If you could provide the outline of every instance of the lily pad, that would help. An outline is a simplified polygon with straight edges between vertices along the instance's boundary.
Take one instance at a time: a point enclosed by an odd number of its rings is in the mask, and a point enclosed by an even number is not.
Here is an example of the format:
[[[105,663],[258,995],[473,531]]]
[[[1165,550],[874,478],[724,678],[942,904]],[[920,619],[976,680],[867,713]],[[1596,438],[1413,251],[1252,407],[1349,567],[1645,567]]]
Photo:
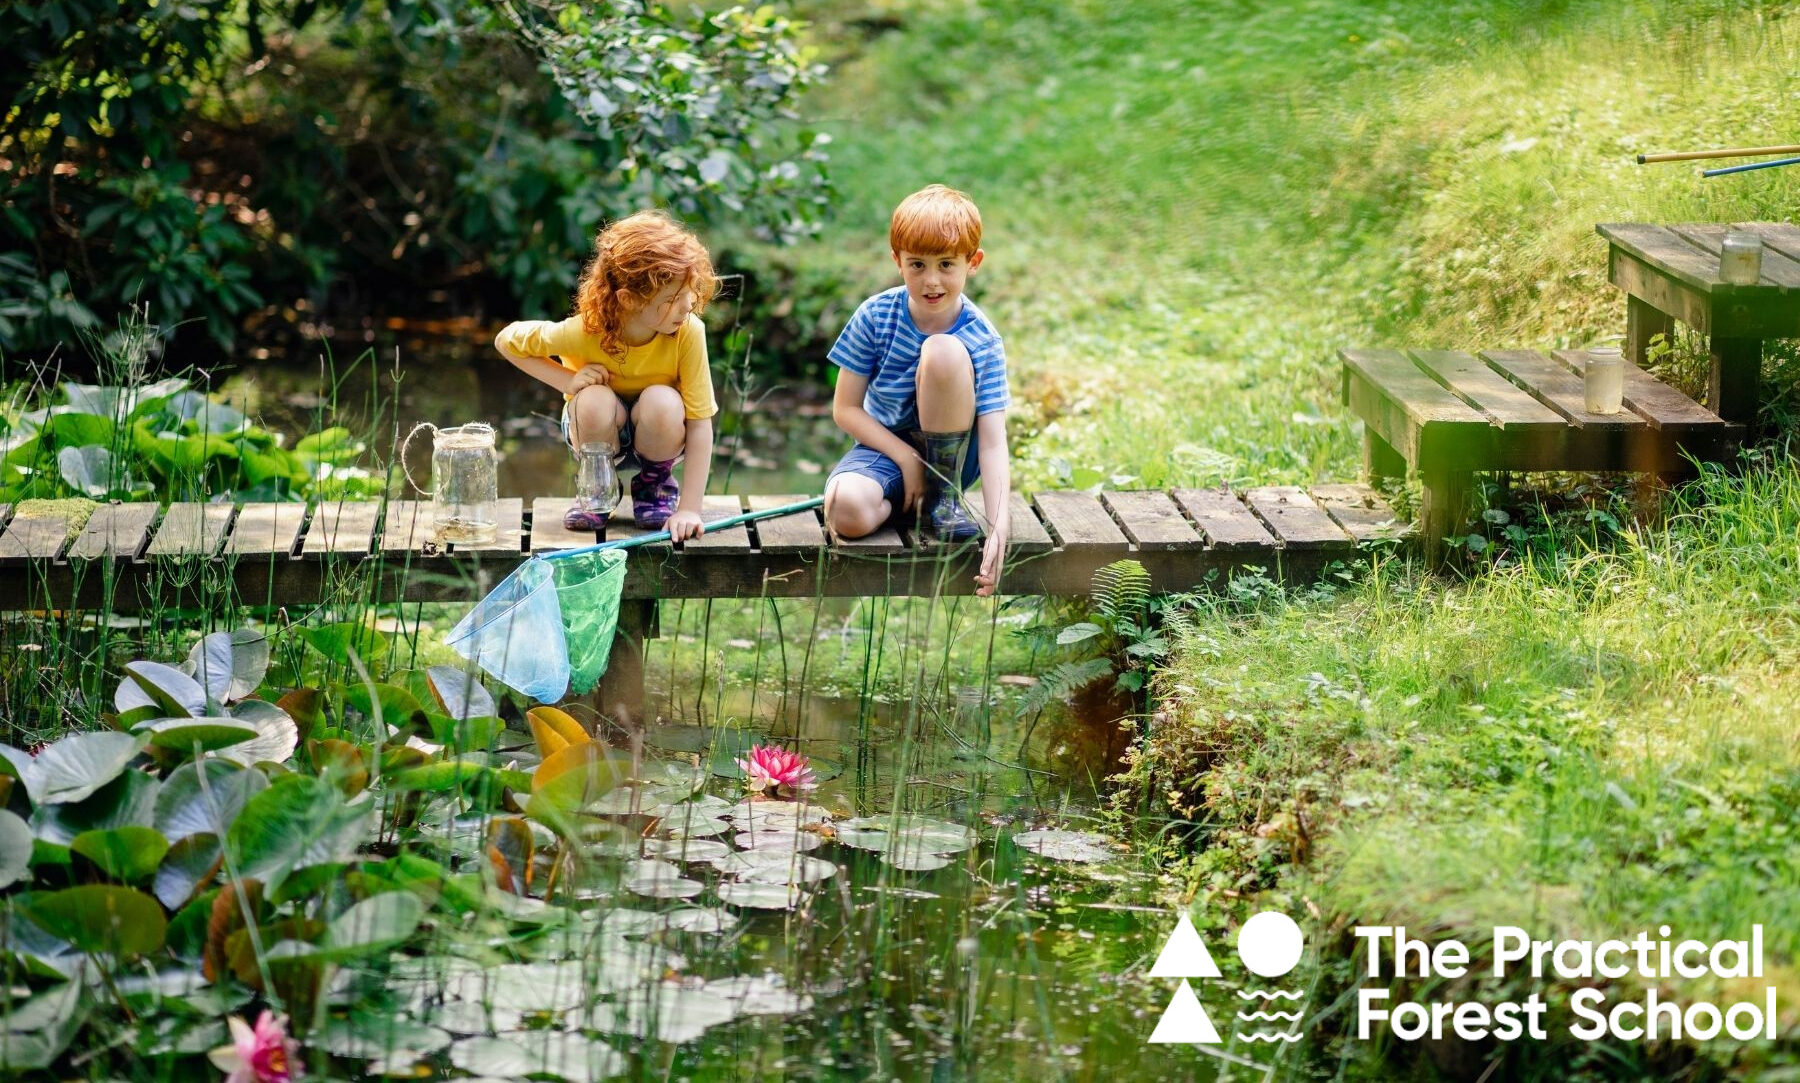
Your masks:
[[[210,698],[218,703],[232,703],[250,696],[266,674],[270,660],[270,646],[266,635],[258,629],[241,628],[228,632],[214,632],[195,644],[188,657],[185,671],[201,684]]]
[[[23,779],[34,806],[81,801],[122,774],[143,746],[143,739],[134,735],[115,732],[89,732],[70,735],[52,744],[31,761]]]
[[[904,871],[929,871],[945,867],[951,863],[950,857],[941,853],[917,851],[895,851],[882,853],[881,859],[884,863]]]
[[[210,833],[196,833],[185,837],[171,845],[156,873],[152,890],[165,907],[172,911],[182,909],[200,887],[212,880],[222,866],[222,848],[216,836]]]
[[[431,690],[447,716],[460,720],[495,716],[497,706],[492,696],[480,683],[473,672],[452,666],[439,665],[427,668]]]
[[[682,838],[678,839],[651,839],[644,842],[643,851],[646,857],[685,862],[712,862],[730,853],[730,849],[725,843],[707,839]]]
[[[724,834],[732,830],[732,825],[725,820],[696,815],[673,817],[660,821],[657,826],[657,834],[662,837],[671,839],[690,838],[706,838]]]
[[[518,1079],[530,1075],[552,1075],[568,1083],[590,1083],[623,1073],[627,1066],[627,1059],[605,1043],[571,1032],[535,1030],[510,1031],[495,1037],[473,1037],[460,1040],[450,1047],[449,1058],[455,1067],[474,1074],[499,1078]]]
[[[10,885],[27,875],[33,848],[33,839],[31,830],[24,820],[10,811],[0,810],[0,889]]]
[[[738,1002],[712,992],[703,984],[661,982],[629,990],[614,1002],[597,1004],[583,1021],[598,1030],[673,1043],[690,1041],[700,1037],[710,1028],[730,1022],[739,1015]]]
[[[683,878],[650,877],[632,879],[625,882],[624,887],[632,893],[649,898],[691,898],[704,890],[704,885],[699,881]]]
[[[764,800],[746,800],[734,805],[728,815],[739,823],[743,829],[764,828],[793,830],[802,825],[831,821],[831,814],[824,806],[804,801]]]
[[[151,745],[177,752],[190,752],[197,748],[202,753],[241,744],[261,736],[258,728],[250,723],[229,717],[173,717],[147,720],[132,727],[132,733],[147,735]]]
[[[202,716],[207,714],[207,691],[191,676],[172,666],[150,661],[139,660],[125,664],[127,677],[115,692],[115,706],[121,714],[145,705],[153,704],[166,716]]]
[[[1105,836],[1092,833],[1058,830],[1039,830],[1014,834],[1013,841],[1020,847],[1044,857],[1058,860],[1085,863],[1098,863],[1107,861],[1116,856]]]
[[[346,803],[340,790],[323,779],[291,774],[250,799],[228,830],[227,841],[236,858],[238,875],[261,880],[270,891],[297,868],[349,860],[372,833],[375,823],[375,806],[370,802]]]
[[[110,885],[86,885],[32,897],[26,907],[33,921],[50,932],[66,940],[81,951],[125,956],[149,954],[163,946],[167,923],[163,909],[155,898],[130,888]]]
[[[79,802],[44,805],[33,813],[31,824],[38,841],[66,846],[82,832],[129,826],[145,826],[153,823],[154,811],[160,788],[158,780],[142,771],[128,770]]]
[[[812,851],[823,845],[823,836],[814,833],[771,829],[745,832],[736,836],[735,845],[742,850],[754,850],[784,853],[803,853]]]
[[[346,1017],[330,1019],[309,1041],[336,1056],[363,1059],[392,1058],[403,1052],[423,1056],[447,1048],[454,1040],[449,1028],[409,1019],[394,1014],[378,1013],[353,1013]]]
[[[375,895],[357,902],[331,921],[328,927],[325,948],[330,957],[337,958],[366,954],[398,945],[412,935],[425,914],[426,904],[416,895],[407,891],[392,891]]]
[[[168,774],[156,796],[155,827],[173,843],[198,833],[223,834],[252,797],[268,788],[268,778],[261,772],[219,759],[185,762]],[[204,770],[206,787],[201,786],[200,775]]]
[[[763,909],[792,909],[808,896],[806,892],[796,885],[785,883],[764,883],[733,881],[726,881],[716,887],[715,892],[721,900],[731,905]]]
[[[553,963],[505,964],[470,974],[458,975],[444,985],[444,994],[460,999],[530,1013],[567,1011],[580,1007],[599,991],[589,989],[589,975],[579,961]]]
[[[729,911],[710,907],[692,907],[658,912],[622,908],[614,909],[605,915],[603,926],[609,934],[621,936],[638,936],[666,930],[670,931],[709,934],[726,931],[739,924],[739,919]]]
[[[778,855],[781,860],[754,867],[739,874],[740,879],[747,882],[799,884],[821,881],[836,876],[840,870],[836,864],[822,859],[798,855]]]
[[[494,1007],[471,1001],[453,999],[421,1008],[428,1012],[431,1024],[453,1034],[462,1035],[488,1035],[518,1028],[523,1021],[526,1013],[513,1009]]]
[[[235,719],[252,725],[260,732],[256,738],[220,751],[220,757],[248,766],[263,762],[284,763],[292,756],[299,743],[298,727],[292,718],[277,705],[249,697],[231,707],[231,716]]]
[[[813,997],[788,990],[778,976],[744,976],[708,981],[705,987],[707,993],[733,1003],[739,1013],[747,1015],[783,1015],[809,1010],[813,1003]]]
[[[111,879],[128,883],[146,878],[156,872],[169,848],[169,843],[160,833],[151,828],[139,826],[124,826],[115,828],[87,831],[75,837],[70,844],[70,849],[90,861]]]

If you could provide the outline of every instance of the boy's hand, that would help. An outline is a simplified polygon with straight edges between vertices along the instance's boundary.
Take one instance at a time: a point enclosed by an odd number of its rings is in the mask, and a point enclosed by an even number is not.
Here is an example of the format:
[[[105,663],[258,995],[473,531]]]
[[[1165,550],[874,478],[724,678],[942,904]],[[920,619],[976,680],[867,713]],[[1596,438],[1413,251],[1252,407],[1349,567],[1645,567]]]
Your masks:
[[[691,510],[677,510],[667,521],[665,528],[670,533],[672,541],[679,542],[704,535],[706,529],[704,521],[699,513]]]
[[[569,382],[568,394],[573,395],[584,388],[596,385],[605,386],[610,384],[611,373],[603,364],[590,363],[574,373]]]
[[[922,459],[916,454],[902,455],[898,462],[902,473],[903,483],[903,505],[900,510],[904,512],[912,512],[918,507],[923,496],[925,481],[925,466]]]
[[[1004,526],[991,531],[984,545],[981,565],[975,577],[977,586],[976,595],[980,597],[989,597],[995,593],[999,584],[1003,565],[1008,531]]]

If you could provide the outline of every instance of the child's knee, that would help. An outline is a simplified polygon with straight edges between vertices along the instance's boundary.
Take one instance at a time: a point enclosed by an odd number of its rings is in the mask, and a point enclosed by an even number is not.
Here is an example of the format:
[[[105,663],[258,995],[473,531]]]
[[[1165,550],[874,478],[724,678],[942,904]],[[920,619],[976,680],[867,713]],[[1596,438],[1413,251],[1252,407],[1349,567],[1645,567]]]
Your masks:
[[[685,406],[679,392],[673,388],[662,385],[653,385],[642,392],[632,411],[633,420],[639,426],[651,425],[665,427],[682,425],[685,420]]]
[[[921,349],[917,377],[918,381],[972,377],[973,365],[971,357],[965,344],[957,336],[946,334],[928,336]]]
[[[614,439],[621,425],[621,405],[615,393],[605,386],[593,385],[579,390],[569,404],[572,442],[576,444],[589,441]]]
[[[847,538],[859,538],[874,532],[886,519],[885,499],[878,484],[871,479],[847,474],[833,478],[827,489],[825,504],[825,516],[827,525],[834,534]]]

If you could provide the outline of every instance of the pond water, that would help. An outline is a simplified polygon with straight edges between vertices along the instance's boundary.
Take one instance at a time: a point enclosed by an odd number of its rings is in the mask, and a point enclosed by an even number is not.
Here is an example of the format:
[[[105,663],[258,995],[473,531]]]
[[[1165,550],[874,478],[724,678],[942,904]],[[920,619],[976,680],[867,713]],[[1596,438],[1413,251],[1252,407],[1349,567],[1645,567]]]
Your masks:
[[[811,689],[770,680],[775,648],[738,613],[702,649],[698,610],[664,608],[664,635],[649,655],[649,725],[609,736],[673,776],[696,764],[700,795],[682,802],[687,785],[638,793],[639,805],[661,802],[658,818],[622,820],[649,840],[606,838],[622,865],[583,888],[578,918],[548,920],[523,899],[514,925],[546,922],[523,961],[471,973],[467,940],[458,943],[448,973],[410,974],[400,959],[395,1018],[370,1024],[378,1031],[407,1019],[449,1030],[456,1042],[433,1056],[476,1076],[513,1077],[558,1055],[590,1058],[563,1078],[746,1079],[1211,1079],[1222,1060],[1207,1047],[1146,1044],[1177,983],[1146,976],[1176,920],[1154,857],[1113,839],[1051,836],[1050,857],[1023,848],[1014,837],[1041,827],[1096,832],[1107,737],[1068,717],[1037,724],[1013,717],[996,688],[964,680],[913,688],[822,665]],[[570,492],[572,475],[555,427],[556,398],[494,357],[486,342],[467,338],[402,344],[397,385],[394,359],[321,367],[273,359],[225,377],[216,387],[271,428],[296,434],[334,424],[402,436],[418,422],[490,421],[502,431],[501,495],[527,498]],[[725,394],[714,491],[817,492],[840,441],[817,395],[748,411],[744,394]],[[783,810],[724,814],[744,793],[731,753],[753,732],[810,756],[824,781],[808,800],[832,826],[787,821]],[[517,1047],[580,1030],[619,1034],[611,1052],[560,1047],[519,1063]],[[1211,1015],[1226,1032],[1234,1004],[1224,981],[1197,982]],[[772,831],[786,872],[751,868]],[[584,995],[568,1000],[549,975],[581,973]],[[857,602],[830,602],[825,624],[854,623]],[[441,831],[468,848],[480,825],[448,821]],[[669,823],[702,820],[690,835],[665,838]],[[734,665],[727,654],[754,650],[755,663]],[[422,482],[428,447],[411,464]]]

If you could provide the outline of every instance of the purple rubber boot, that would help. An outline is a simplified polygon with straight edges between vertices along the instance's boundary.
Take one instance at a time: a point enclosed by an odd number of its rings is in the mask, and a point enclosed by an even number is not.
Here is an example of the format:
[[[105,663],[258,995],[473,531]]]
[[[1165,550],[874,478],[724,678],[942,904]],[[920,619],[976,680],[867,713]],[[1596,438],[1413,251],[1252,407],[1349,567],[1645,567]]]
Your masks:
[[[664,461],[645,461],[631,483],[631,491],[635,524],[642,529],[650,530],[661,529],[676,509],[679,493],[679,485],[672,474],[676,459]]]
[[[574,532],[600,532],[605,531],[610,513],[617,505],[620,495],[618,482],[613,463],[614,445],[602,442],[583,443],[577,453],[578,475],[576,500],[564,514],[563,523],[565,529]]]

